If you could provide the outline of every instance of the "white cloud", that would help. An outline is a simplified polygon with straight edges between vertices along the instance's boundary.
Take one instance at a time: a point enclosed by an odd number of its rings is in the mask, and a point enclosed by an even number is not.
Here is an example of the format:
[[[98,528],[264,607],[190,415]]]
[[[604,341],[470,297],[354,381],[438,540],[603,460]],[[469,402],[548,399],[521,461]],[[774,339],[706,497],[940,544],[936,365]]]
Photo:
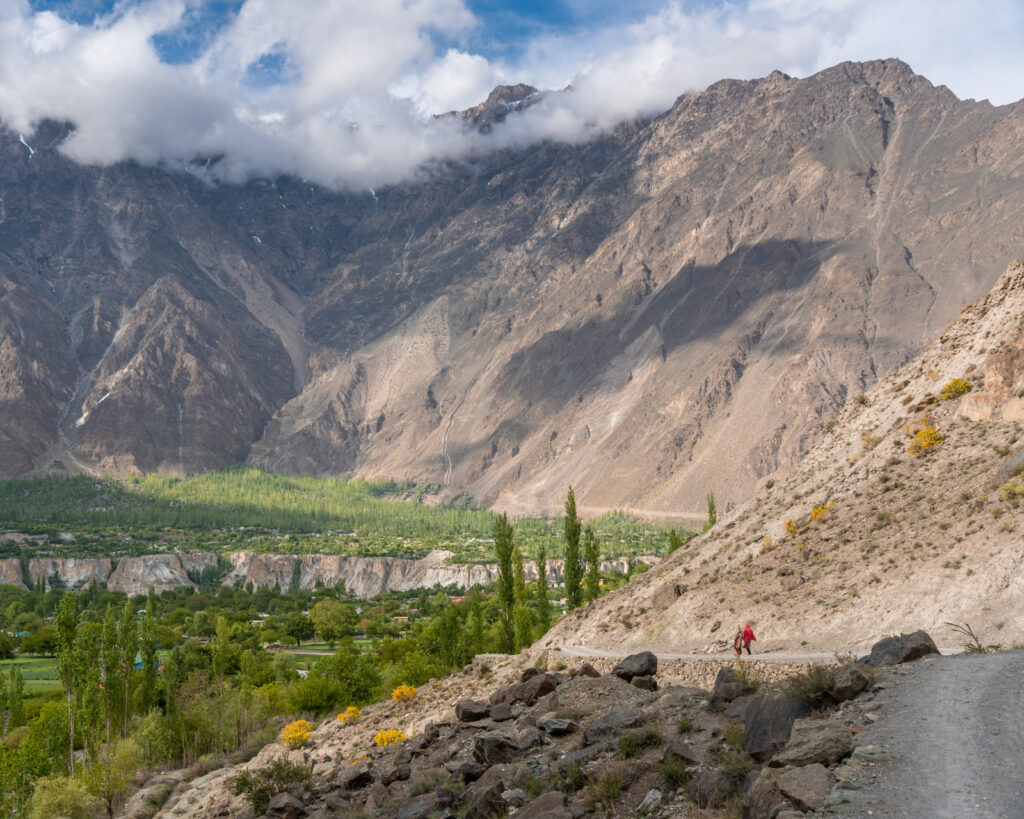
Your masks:
[[[50,12],[33,13],[25,0],[9,0],[0,7],[0,118],[26,134],[44,117],[73,120],[78,126],[65,151],[85,163],[108,163],[131,157],[143,162],[186,163],[200,155],[224,155],[220,171],[232,179],[291,172],[334,186],[373,186],[403,180],[431,159],[453,158],[497,144],[526,144],[543,138],[581,140],[626,118],[653,114],[667,108],[678,95],[724,77],[751,78],[778,68],[800,76],[842,60],[898,56],[934,81],[947,84],[959,95],[1009,102],[1024,94],[1024,59],[1018,46],[1024,27],[1024,7],[1014,0],[990,0],[983,15],[959,0],[757,0],[689,10],[671,1],[627,25],[618,21],[568,34],[536,36],[510,61],[489,59],[468,48],[476,22],[463,0],[304,0],[300,3],[248,0],[234,20],[217,34],[194,64],[169,66],[161,61],[150,38],[184,24],[195,0],[157,0],[125,5],[89,26],[71,23]],[[524,82],[553,90],[572,83],[575,93],[552,95],[483,138],[433,114],[474,105],[497,83]],[[269,61],[277,72],[270,81],[253,68]],[[438,53],[438,38],[463,44]]]

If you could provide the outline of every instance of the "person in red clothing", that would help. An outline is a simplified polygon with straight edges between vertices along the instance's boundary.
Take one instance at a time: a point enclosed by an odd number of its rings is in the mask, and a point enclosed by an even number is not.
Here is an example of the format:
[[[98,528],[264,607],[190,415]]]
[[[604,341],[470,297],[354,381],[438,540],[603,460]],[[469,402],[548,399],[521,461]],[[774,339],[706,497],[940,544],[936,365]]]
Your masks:
[[[741,656],[742,652],[743,638],[743,626],[738,626],[734,636],[733,644],[733,648],[736,654],[737,658]]]
[[[751,625],[748,623],[744,626],[742,638],[742,644],[749,656],[751,654],[750,643],[756,640],[756,637],[753,632]]]

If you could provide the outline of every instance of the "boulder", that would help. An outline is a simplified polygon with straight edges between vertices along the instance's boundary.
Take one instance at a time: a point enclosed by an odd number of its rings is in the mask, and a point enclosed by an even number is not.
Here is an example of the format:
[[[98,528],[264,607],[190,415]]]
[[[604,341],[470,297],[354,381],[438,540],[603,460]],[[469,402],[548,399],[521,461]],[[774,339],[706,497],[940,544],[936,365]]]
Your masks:
[[[540,733],[536,728],[527,727],[517,732],[509,728],[502,727],[479,735],[474,739],[473,754],[476,761],[489,766],[512,761],[518,757],[527,750],[541,743]]]
[[[528,797],[525,791],[521,788],[513,788],[502,793],[503,798],[507,804],[514,807],[518,807],[522,805],[527,801]]]
[[[470,799],[465,815],[465,819],[495,819],[506,816],[508,812],[507,805],[502,796],[504,788],[500,780],[478,790]]]
[[[370,784],[373,780],[372,768],[368,762],[360,762],[343,770],[339,778],[339,783],[341,787],[347,790],[355,790]]]
[[[720,669],[717,675],[709,702],[708,707],[713,710],[721,710],[729,703],[741,696],[753,693],[753,690],[732,667],[727,666]]]
[[[572,815],[566,807],[566,795],[558,791],[551,791],[539,796],[518,810],[516,814],[516,819],[571,819]]]
[[[653,676],[639,676],[634,678],[630,681],[632,685],[640,689],[653,692],[657,690],[658,688],[657,682]]]
[[[436,793],[426,793],[405,801],[399,808],[396,814],[396,819],[427,819],[437,813],[441,805]],[[491,814],[488,819],[495,815]]]
[[[650,789],[647,793],[637,808],[637,812],[641,814],[655,812],[661,807],[663,796],[660,790],[656,789]]]
[[[884,666],[891,666],[912,661],[930,654],[939,654],[937,647],[931,637],[921,629],[910,634],[903,634],[886,638],[874,644],[869,655],[858,660],[863,664],[879,667]]]
[[[640,727],[646,722],[646,714],[640,708],[621,708],[610,711],[589,724],[584,731],[584,746],[618,738],[626,730]]]
[[[498,722],[506,721],[511,719],[513,713],[512,706],[507,703],[500,703],[490,706],[490,717],[493,721]]]
[[[445,764],[445,769],[454,776],[461,777],[467,784],[477,781],[488,770],[487,766],[475,762],[465,761],[453,761]]]
[[[853,747],[853,737],[850,728],[835,720],[799,719],[794,722],[791,735],[787,745],[770,760],[769,764],[774,767],[783,767],[787,765],[800,766],[810,765],[814,763],[829,764],[840,761],[850,755]]]
[[[663,756],[663,761],[668,761],[673,757],[681,759],[689,765],[694,766],[700,765],[702,761],[700,754],[694,746],[686,742],[680,737],[676,737],[669,741],[665,749]]]
[[[721,807],[724,803],[727,796],[733,789],[732,779],[727,772],[719,768],[699,768],[690,779],[687,785],[687,791],[690,797],[700,808]]]
[[[759,694],[750,698],[743,716],[747,751],[756,761],[765,761],[783,747],[789,740],[794,722],[810,714],[810,709],[806,703],[800,700],[794,700],[779,691],[765,694]]]
[[[572,732],[578,727],[576,723],[571,720],[560,718],[553,715],[546,715],[538,720],[537,727],[546,733],[553,736],[561,736]]]
[[[520,679],[521,682],[525,682],[534,677],[542,674],[543,672],[541,669],[535,666],[529,666],[522,673]]]
[[[456,718],[463,722],[475,722],[489,717],[490,707],[488,704],[469,699],[458,701],[455,707]]]
[[[399,765],[392,763],[387,763],[378,771],[377,776],[379,782],[384,785],[390,785],[392,782],[408,780],[411,774],[411,767],[407,764]]]
[[[492,706],[501,703],[511,704],[521,702],[532,706],[537,700],[556,689],[558,681],[550,675],[544,674],[539,674],[519,683],[497,689],[490,695],[489,701]]]
[[[785,771],[777,778],[777,785],[781,793],[800,811],[818,811],[824,808],[826,799],[834,786],[834,778],[823,765],[816,763],[810,765]]]
[[[585,676],[593,678],[601,677],[601,674],[588,663],[583,663],[576,672],[572,675],[573,677],[580,676]]]
[[[266,811],[266,815],[275,819],[297,819],[308,814],[305,805],[298,799],[290,793],[284,792],[276,795],[270,800]]]
[[[771,819],[776,808],[786,801],[775,782],[781,773],[778,769],[763,768],[749,788],[745,792],[742,804],[742,813],[743,819]]]
[[[844,702],[852,699],[861,693],[867,686],[870,680],[867,674],[855,665],[851,664],[842,667],[835,672],[835,682],[831,691],[832,698],[838,703]]]
[[[652,652],[647,651],[627,656],[610,673],[628,682],[632,681],[634,677],[651,676],[657,673],[658,662],[656,657]]]

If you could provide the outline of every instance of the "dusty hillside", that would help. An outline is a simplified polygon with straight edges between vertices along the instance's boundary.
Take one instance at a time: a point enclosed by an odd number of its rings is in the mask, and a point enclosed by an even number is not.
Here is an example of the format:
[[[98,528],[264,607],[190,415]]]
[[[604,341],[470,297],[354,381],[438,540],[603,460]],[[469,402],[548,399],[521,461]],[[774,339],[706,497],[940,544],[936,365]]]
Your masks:
[[[786,481],[763,486],[754,498],[707,533],[634,582],[559,623],[539,644],[544,647],[579,645],[617,650],[640,646],[670,651],[700,648],[716,638],[729,639],[738,621],[755,621],[761,650],[784,648],[859,649],[881,634],[923,628],[948,644],[958,643],[944,622],[970,623],[986,642],[1010,646],[1024,642],[1024,582],[1018,568],[1024,556],[1024,476],[1024,262],[1014,262],[991,292],[964,312],[926,351],[848,405],[824,440]],[[924,427],[941,437],[928,452],[909,453]],[[970,381],[970,393],[943,400],[941,389],[955,379]]]
[[[71,469],[200,471],[242,461],[293,472],[427,479],[509,511],[554,509],[571,481],[584,509],[627,508],[678,515],[697,511],[708,489],[724,501],[745,499],[759,480],[789,472],[847,400],[919,351],[969,301],[984,292],[1024,242],[1018,205],[1024,192],[1024,107],[964,101],[891,60],[838,66],[803,80],[773,74],[753,82],[725,81],[682,97],[660,118],[630,123],[580,146],[549,143],[479,156],[469,163],[430,168],[418,182],[380,190],[332,193],[291,178],[214,188],[186,175],[128,164],[105,168],[76,166],[59,152],[70,126],[46,123],[33,136],[0,130],[0,472],[46,471],[58,459]],[[524,87],[501,90],[465,121],[480,128],[545,99]]]

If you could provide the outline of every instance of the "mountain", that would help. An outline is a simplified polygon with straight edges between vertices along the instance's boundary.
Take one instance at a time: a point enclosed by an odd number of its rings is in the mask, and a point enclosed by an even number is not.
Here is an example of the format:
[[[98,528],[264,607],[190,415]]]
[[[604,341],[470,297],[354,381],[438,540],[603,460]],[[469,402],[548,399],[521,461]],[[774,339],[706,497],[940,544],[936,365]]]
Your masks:
[[[535,647],[580,646],[619,652],[638,646],[664,651],[698,650],[716,641],[730,640],[737,623],[755,622],[760,649],[855,649],[867,646],[881,634],[924,629],[942,641],[961,641],[949,624],[969,624],[986,644],[1021,647],[1023,581],[1018,568],[1024,555],[1024,442],[1024,261],[1013,262],[990,293],[968,308],[926,350],[848,405],[824,440],[787,479],[766,488],[724,520],[630,584],[560,621]]]
[[[986,291],[1024,242],[1019,203],[1024,192],[1024,106],[959,100],[896,60],[836,66],[807,79],[726,80],[679,99],[668,112],[576,145],[545,143],[425,169],[418,180],[379,191],[333,193],[293,178],[213,187],[195,176],[127,163],[107,168],[77,166],[58,152],[70,126],[46,123],[33,136],[0,133],[0,471],[11,476],[52,469],[202,471],[244,461],[270,469],[311,474],[357,474],[440,481],[452,495],[467,490],[478,502],[514,512],[554,510],[572,483],[584,513],[620,507],[670,515],[697,511],[710,490],[724,503],[744,500],[760,482],[787,474],[849,400],[916,353],[970,301]],[[465,119],[481,127],[535,100],[532,88],[507,88]]]

